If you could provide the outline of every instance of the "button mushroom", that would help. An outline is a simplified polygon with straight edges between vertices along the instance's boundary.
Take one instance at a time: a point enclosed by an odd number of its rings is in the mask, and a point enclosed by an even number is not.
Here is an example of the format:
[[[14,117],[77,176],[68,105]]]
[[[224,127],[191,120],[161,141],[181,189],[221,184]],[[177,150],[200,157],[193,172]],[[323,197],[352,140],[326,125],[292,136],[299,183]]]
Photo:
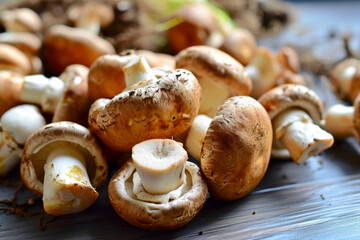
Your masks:
[[[223,200],[229,201],[241,198],[251,192],[263,177],[267,169],[270,157],[272,141],[273,137],[270,118],[260,103],[250,97],[244,96],[237,96],[229,99],[219,107],[219,111],[213,119],[205,115],[198,115],[191,127],[186,142],[186,148],[193,157],[200,161],[201,168],[207,180],[209,186],[209,190],[213,197]]]
[[[43,203],[44,209],[47,213],[55,216],[81,212],[90,207],[99,195],[95,189],[100,187],[105,183],[108,170],[107,164],[100,145],[94,136],[84,127],[75,123],[67,122],[59,122],[46,125],[35,132],[28,138],[25,145],[20,167],[21,177],[27,188],[35,194],[43,198]]]
[[[205,114],[212,117],[216,114],[218,106],[220,105],[228,98],[235,95],[246,95],[250,94],[252,87],[251,80],[241,64],[229,55],[215,48],[207,46],[193,46],[181,51],[176,57],[176,67],[186,69],[192,72],[198,80],[201,86],[201,100],[199,114]]]
[[[19,73],[16,72],[0,70],[0,116],[9,109],[19,104],[20,104],[20,95],[23,82],[23,75]]]
[[[73,28],[62,25],[53,25],[48,31],[45,38],[44,47],[44,62],[48,71],[53,75],[58,75],[68,66],[72,64],[81,64],[89,68],[97,58],[106,54],[115,54],[115,49],[108,41],[86,30]]]
[[[128,161],[113,177],[110,182],[108,189],[110,202],[117,213],[126,221],[135,226],[146,229],[155,230],[159,230],[179,228],[187,223],[194,218],[205,202],[207,194],[207,186],[198,167],[193,163],[187,161],[187,154],[181,144],[169,139],[153,139],[139,143],[133,147],[132,154],[132,161]]]
[[[360,91],[360,60],[351,58],[343,61],[337,64],[331,72],[330,75],[333,87],[335,92],[344,100],[353,102]]]
[[[124,91],[111,99],[99,99],[92,104],[89,114],[89,126],[94,132],[106,145],[115,150],[120,151],[130,151],[133,146],[138,143],[145,140],[155,138],[170,138],[179,135],[189,128],[193,120],[198,112],[200,100],[200,87],[197,80],[191,72],[179,69],[166,75],[159,79],[151,72],[151,69],[143,58],[138,58],[128,64],[124,69],[127,82],[138,83],[130,87],[131,90]]]
[[[21,74],[26,75],[30,73],[31,71],[31,64],[29,60],[26,55],[16,48],[8,44],[4,44],[0,43],[0,70],[9,70],[21,73]]]
[[[28,8],[16,8],[18,9],[9,10],[5,10],[1,12],[0,19],[5,28],[7,32],[27,32],[36,33],[40,31],[42,27],[42,23],[40,18],[37,13],[36,13],[32,10]]]
[[[25,104],[16,106],[10,109],[3,114],[1,118],[0,131],[0,175],[4,176],[11,170],[19,163],[22,156],[23,146],[30,135],[38,129],[47,123],[37,107],[32,105]]]
[[[298,164],[302,164],[310,157],[319,153],[332,146],[334,140],[332,135],[320,128],[319,125],[322,118],[322,112],[323,106],[321,101],[315,92],[304,86],[292,84],[284,84],[268,91],[259,98],[259,101],[267,111],[272,121],[274,136],[274,140],[272,154],[275,157],[280,157],[288,158],[290,153],[293,160]]]

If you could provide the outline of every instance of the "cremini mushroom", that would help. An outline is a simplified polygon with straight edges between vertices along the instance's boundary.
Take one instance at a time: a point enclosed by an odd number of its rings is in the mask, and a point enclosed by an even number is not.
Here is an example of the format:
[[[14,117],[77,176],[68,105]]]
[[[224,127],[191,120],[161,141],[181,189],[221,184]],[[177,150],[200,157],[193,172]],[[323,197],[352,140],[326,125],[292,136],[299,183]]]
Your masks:
[[[331,79],[334,90],[338,95],[342,99],[348,101],[353,102],[360,91],[360,60],[352,58],[343,61],[337,64],[332,70],[330,74]]]
[[[302,164],[309,158],[331,147],[334,141],[332,135],[320,128],[320,123],[322,116],[323,105],[320,99],[315,92],[305,86],[292,84],[284,84],[270,90],[261,96],[258,100],[264,107],[268,113],[272,121],[274,136],[272,155],[279,158],[287,158],[291,157],[297,164]]]
[[[181,144],[169,139],[152,139],[137,144],[133,147],[132,154],[132,159],[125,163],[122,167],[113,177],[110,182],[108,189],[110,202],[117,213],[126,221],[135,226],[146,229],[155,230],[162,230],[178,228],[184,225],[194,218],[205,202],[207,194],[207,186],[199,168],[193,163],[187,161],[188,156]]]
[[[81,5],[73,5],[68,9],[67,14],[70,20],[74,22],[74,26],[77,28],[85,29],[90,31],[95,34],[99,34],[102,27],[106,27],[112,23],[114,19],[114,14],[113,10],[111,6],[105,3],[97,2],[87,2]]]
[[[41,115],[40,110],[36,106],[32,105],[25,104],[23,105],[19,105],[12,108],[7,111],[1,116],[0,123],[0,175],[3,176],[7,174],[11,170],[20,162],[22,155],[23,151],[23,147],[26,141],[31,134],[46,124],[45,118]]]
[[[335,139],[338,139],[355,136],[360,144],[360,93],[355,100],[353,106],[349,106],[342,104],[336,104],[330,107],[326,111],[325,116],[323,124],[323,128],[334,136]]]
[[[16,72],[4,70],[0,70],[0,116],[9,109],[19,104],[20,104],[20,95],[23,82],[24,79],[22,74]]]
[[[46,125],[35,132],[28,138],[25,145],[20,167],[21,177],[27,188],[35,194],[43,198],[43,203],[44,209],[47,213],[55,216],[76,213],[83,211],[93,204],[99,195],[95,189],[99,188],[105,183],[108,172],[108,167],[100,145],[93,134],[86,128],[78,124],[69,122],[58,122]]]
[[[2,11],[0,14],[0,19],[5,28],[7,32],[27,32],[36,33],[40,31],[42,27],[42,23],[40,18],[39,15],[32,10],[28,8],[16,8],[18,9],[6,10]]]
[[[276,58],[280,65],[285,69],[289,70],[294,73],[298,73],[300,70],[300,62],[298,56],[296,52],[293,48],[289,47],[286,46],[279,49],[277,52]]]
[[[248,96],[236,96],[227,100],[219,107],[219,111],[213,119],[205,115],[198,115],[191,127],[186,142],[186,148],[191,155],[196,159],[200,161],[201,168],[207,180],[210,192],[214,198],[229,201],[238,199],[251,192],[263,177],[267,169],[270,157],[273,136],[270,119],[267,113],[260,103]]]
[[[183,68],[192,72],[198,80],[201,86],[201,100],[199,114],[205,114],[212,117],[216,114],[218,106],[222,104],[229,97],[237,95],[249,95],[252,88],[251,80],[244,68],[240,63],[225,52],[209,46],[192,46],[182,51],[176,55],[176,68]]]
[[[29,60],[26,55],[16,48],[8,44],[6,44],[0,43],[0,70],[9,70],[21,73],[21,74],[26,75],[30,73],[31,71],[31,64]]]
[[[115,49],[108,41],[86,30],[73,28],[62,25],[53,25],[48,31],[45,38],[44,47],[44,64],[46,64],[46,69],[53,75],[58,75],[68,66],[72,64],[81,64],[87,67],[90,67],[98,57],[107,54],[115,54]]]
[[[170,138],[179,135],[189,128],[193,120],[198,113],[200,100],[200,85],[192,73],[186,70],[180,69],[174,71],[158,79],[152,72],[144,57],[138,57],[124,67],[126,82],[138,83],[129,87],[129,89],[117,95],[111,99],[99,99],[92,104],[89,114],[89,126],[94,132],[106,145],[115,150],[120,151],[130,151],[133,146],[138,143],[145,140],[155,138]]]

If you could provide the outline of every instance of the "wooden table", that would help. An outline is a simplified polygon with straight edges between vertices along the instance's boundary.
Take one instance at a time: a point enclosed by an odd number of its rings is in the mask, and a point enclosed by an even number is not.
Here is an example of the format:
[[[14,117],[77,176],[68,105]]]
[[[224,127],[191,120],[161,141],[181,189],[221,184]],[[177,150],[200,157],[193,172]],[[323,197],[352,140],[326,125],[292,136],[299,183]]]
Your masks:
[[[333,147],[320,155],[309,159],[306,164],[298,166],[292,162],[272,159],[268,170],[264,178],[255,190],[248,196],[237,201],[229,202],[216,201],[209,196],[204,206],[196,217],[188,224],[182,228],[170,231],[148,231],[136,228],[128,224],[119,217],[111,207],[107,194],[107,186],[100,190],[100,196],[94,205],[81,214],[59,217],[47,225],[46,230],[40,230],[37,217],[21,217],[3,212],[0,215],[0,239],[136,239],[189,239],[193,238],[216,239],[280,239],[360,239],[360,148],[354,137],[341,141],[336,141]],[[350,24],[347,19],[357,19],[356,23],[348,27],[359,27],[360,20],[359,16],[354,15],[360,8],[359,2],[347,3],[318,3],[296,3],[300,12],[300,23],[309,24],[309,18],[313,17],[312,26],[322,30],[319,26],[327,26],[329,22],[335,22],[338,27],[340,23],[333,20],[337,18],[344,23]],[[319,78],[314,78],[314,87],[327,106],[337,101],[333,94],[326,90]],[[0,199],[12,197],[16,187],[8,187],[0,185]],[[42,211],[42,200],[36,197],[35,204],[29,208],[31,212]],[[19,193],[18,202],[26,201],[32,195],[29,191],[24,189]],[[110,175],[114,174],[118,166],[113,163]],[[10,180],[16,180],[16,173],[13,173]],[[51,218],[46,215],[45,222]]]

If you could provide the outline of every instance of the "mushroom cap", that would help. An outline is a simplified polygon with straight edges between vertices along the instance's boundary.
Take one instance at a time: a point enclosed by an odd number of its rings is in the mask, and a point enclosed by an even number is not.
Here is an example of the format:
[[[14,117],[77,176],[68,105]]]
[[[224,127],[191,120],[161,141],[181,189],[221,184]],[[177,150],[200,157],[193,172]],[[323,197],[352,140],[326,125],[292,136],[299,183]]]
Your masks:
[[[105,183],[108,172],[108,166],[103,154],[100,144],[94,135],[86,128],[78,124],[64,121],[62,122],[52,123],[44,126],[33,133],[26,142],[20,168],[21,177],[28,189],[38,196],[42,196],[43,192],[44,165],[51,150],[58,147],[68,146],[70,145],[75,147],[82,151],[86,160],[86,167],[91,183],[94,188],[100,188]]]
[[[158,68],[166,70],[171,71],[175,70],[175,57],[171,55],[167,54],[160,53],[156,53],[148,50],[140,49],[142,50],[136,50],[134,54],[144,56],[148,63],[151,68]]]
[[[0,116],[9,109],[19,104],[20,104],[20,95],[24,78],[22,74],[16,72],[10,71],[1,70],[0,73]]]
[[[305,86],[293,84],[283,84],[272,89],[263,94],[258,100],[264,107],[272,120],[281,112],[287,109],[294,108],[299,108],[303,110],[308,114],[309,114],[315,124],[319,125],[322,119],[323,105],[321,100],[316,93],[312,90]]]
[[[350,58],[343,61],[336,65],[332,71],[330,72],[330,76],[334,90],[341,99],[348,101],[354,102],[355,99],[360,92],[360,60],[352,58]],[[345,79],[349,77],[351,79]]]
[[[132,54],[121,56],[110,54],[99,57],[93,64],[92,64],[89,71],[88,80],[89,94],[92,101],[95,101],[100,98],[112,98],[116,95],[122,92],[126,87],[125,75],[122,69],[125,66],[133,59],[137,56]]]
[[[32,32],[35,33],[40,31],[42,27],[42,22],[40,18],[37,13],[36,13],[32,10],[28,8],[18,8],[16,9],[3,11],[0,15],[1,17],[1,21],[4,25],[7,30],[10,31],[28,32]]]
[[[300,69],[300,64],[298,56],[296,52],[293,48],[289,47],[284,47],[280,49],[279,49],[276,57],[278,61],[285,69],[289,70],[294,73],[298,73]]]
[[[31,69],[31,64],[29,60],[26,55],[16,48],[8,44],[4,44],[0,43],[0,70],[9,70],[13,71],[18,72],[24,75],[28,75],[30,73]]]
[[[84,66],[79,64],[75,64],[67,67],[60,77],[60,79],[66,78],[64,90],[60,99],[56,107],[52,120],[52,122],[69,121],[77,123],[84,126],[87,126],[87,122],[88,112],[91,105],[91,101],[89,97],[88,90],[88,85],[87,78],[89,70],[88,68]]]
[[[219,49],[227,53],[233,57],[243,65],[247,65],[250,61],[253,55],[256,48],[256,41],[254,37],[251,33],[251,32],[246,29],[240,28],[236,28],[236,29],[226,36],[224,41],[222,45],[221,45]]]
[[[273,133],[270,119],[262,105],[252,98],[247,96],[236,96],[229,99],[219,107],[219,111],[213,119],[206,133],[201,151],[200,159],[201,169],[207,180],[211,195],[219,199],[229,201],[238,199],[248,194],[253,190],[263,177],[267,169],[270,157]]]
[[[115,54],[115,49],[108,41],[86,30],[73,28],[62,25],[53,25],[48,31],[46,36],[44,45],[45,45],[44,55],[46,66],[53,75],[58,75],[68,66],[72,64],[81,64],[87,67],[90,67],[98,57],[107,54]]]
[[[109,147],[117,151],[130,151],[133,146],[138,143],[145,140],[155,138],[170,138],[179,135],[191,126],[192,122],[198,113],[200,102],[200,85],[192,73],[186,70],[179,69],[164,76],[154,83],[137,89],[123,92],[119,94],[112,99],[99,99],[92,104],[89,114],[89,126],[100,139]]]
[[[147,202],[138,200],[132,190],[132,176],[136,169],[132,161],[127,161],[122,167],[112,178],[109,184],[108,190],[110,202],[119,216],[134,226],[151,230],[162,230],[178,228],[186,224],[195,217],[195,216],[202,207],[206,199],[207,193],[207,187],[206,182],[201,173],[200,170],[194,163],[188,162],[186,164],[185,170],[187,178],[191,178],[191,186],[190,190],[180,197],[169,202],[160,204]]]
[[[360,143],[360,95],[359,93],[354,102],[354,110],[353,127],[353,131],[356,137],[358,142]]]
[[[211,80],[222,85],[233,95],[249,95],[252,88],[252,81],[242,65],[236,60],[225,52],[209,46],[193,46],[183,50],[176,55],[176,68],[183,68],[192,72],[198,79],[201,78],[207,80]]]
[[[188,47],[198,45],[205,45],[211,35],[216,29],[216,19],[213,12],[206,4],[202,3],[190,3],[192,4],[187,4],[183,7],[173,16],[181,22],[167,31],[167,39],[171,49],[175,54]]]
[[[36,55],[39,51],[42,43],[39,37],[34,34],[25,32],[3,32],[5,33],[0,33],[0,43],[3,43],[11,45],[15,47],[28,56],[32,56]]]

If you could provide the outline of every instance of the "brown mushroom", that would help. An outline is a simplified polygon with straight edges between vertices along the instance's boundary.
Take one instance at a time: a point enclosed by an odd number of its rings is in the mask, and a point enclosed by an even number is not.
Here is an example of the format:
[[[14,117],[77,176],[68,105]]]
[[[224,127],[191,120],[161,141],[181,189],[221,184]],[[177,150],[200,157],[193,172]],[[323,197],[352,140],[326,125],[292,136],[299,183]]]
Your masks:
[[[280,65],[285,69],[289,70],[294,73],[298,73],[300,69],[300,62],[298,56],[296,52],[293,48],[289,47],[283,47],[278,50],[276,58]]]
[[[309,158],[331,147],[334,141],[332,135],[320,128],[320,122],[322,118],[322,114],[323,106],[321,101],[314,91],[304,86],[292,84],[284,84],[268,91],[259,98],[259,102],[264,106],[272,121],[274,136],[274,140],[272,154],[274,157],[285,158],[290,158],[289,153],[296,164],[302,164]]]
[[[11,170],[19,163],[22,156],[23,146],[30,135],[35,131],[46,124],[45,118],[41,115],[40,111],[37,107],[33,105],[23,104],[14,107],[5,112],[1,117],[0,122],[0,175],[3,176],[7,174]]]
[[[213,119],[205,115],[198,115],[194,121],[189,132],[186,142],[186,148],[191,155],[196,159],[200,161],[201,168],[208,182],[210,193],[216,198],[228,201],[239,199],[251,192],[263,177],[267,169],[270,157],[272,141],[273,137],[270,118],[260,103],[248,96],[237,96],[229,99],[219,107],[219,111]]]
[[[101,28],[106,27],[112,23],[114,19],[114,14],[113,10],[111,6],[105,3],[97,2],[87,2],[81,5],[73,5],[68,9],[67,13],[70,20],[74,22],[75,27],[88,30],[95,34],[99,34]]]
[[[181,144],[169,139],[153,139],[139,143],[133,147],[132,160],[128,161],[113,177],[110,182],[108,189],[110,202],[117,213],[126,221],[135,226],[146,229],[155,230],[161,230],[178,228],[186,224],[194,217],[204,204],[207,194],[207,186],[199,168],[193,163],[187,161],[187,154]]]
[[[31,64],[29,60],[26,55],[16,48],[8,44],[4,44],[0,43],[0,70],[9,70],[21,73],[21,74],[26,75],[30,73],[31,71]]]
[[[181,51],[176,57],[176,68],[183,68],[192,72],[198,80],[201,86],[201,100],[199,114],[205,114],[212,117],[216,114],[218,106],[222,104],[229,97],[237,95],[246,95],[250,94],[252,87],[251,80],[241,64],[225,52],[209,46],[193,46]]]
[[[227,53],[233,57],[237,60],[243,65],[245,66],[249,63],[253,56],[256,48],[256,41],[254,37],[251,33],[251,32],[246,29],[240,28],[236,28],[229,34],[227,34],[222,45],[218,48],[221,50]]]
[[[15,72],[11,71],[7,71],[1,70],[0,73],[0,103],[1,101],[0,108],[0,116],[9,109],[19,104],[20,104],[20,94],[23,82],[24,79],[22,74]]]
[[[44,54],[44,62],[48,71],[53,75],[58,75],[68,66],[72,64],[81,64],[87,67],[90,67],[98,57],[107,54],[115,54],[115,49],[108,41],[88,31],[69,27],[62,25],[54,25],[47,32],[44,45],[45,45]]]
[[[115,150],[120,151],[130,151],[133,146],[138,143],[145,140],[155,138],[170,138],[179,135],[188,128],[198,112],[200,100],[200,87],[197,80],[191,72],[179,69],[159,79],[153,74],[143,58],[138,58],[130,62],[124,69],[126,77],[129,82],[137,83],[128,90],[117,95],[111,99],[99,99],[92,104],[89,114],[89,126],[94,132],[106,145]]]
[[[28,8],[19,8],[11,10],[6,10],[2,11],[0,15],[0,19],[5,28],[7,32],[27,32],[36,33],[40,31],[42,27],[42,23],[40,18],[37,13],[36,13],[32,10]]]
[[[96,139],[87,128],[75,123],[67,122],[58,122],[46,125],[35,132],[30,136],[26,142],[20,168],[22,180],[30,191],[43,198],[44,209],[47,213],[55,216],[81,212],[91,206],[98,196],[98,194],[95,189],[99,188],[105,183],[108,171],[108,167],[100,145]]]
[[[331,72],[330,75],[332,83],[334,90],[340,98],[344,100],[353,102],[360,91],[360,60],[351,58],[343,61],[337,64]]]

